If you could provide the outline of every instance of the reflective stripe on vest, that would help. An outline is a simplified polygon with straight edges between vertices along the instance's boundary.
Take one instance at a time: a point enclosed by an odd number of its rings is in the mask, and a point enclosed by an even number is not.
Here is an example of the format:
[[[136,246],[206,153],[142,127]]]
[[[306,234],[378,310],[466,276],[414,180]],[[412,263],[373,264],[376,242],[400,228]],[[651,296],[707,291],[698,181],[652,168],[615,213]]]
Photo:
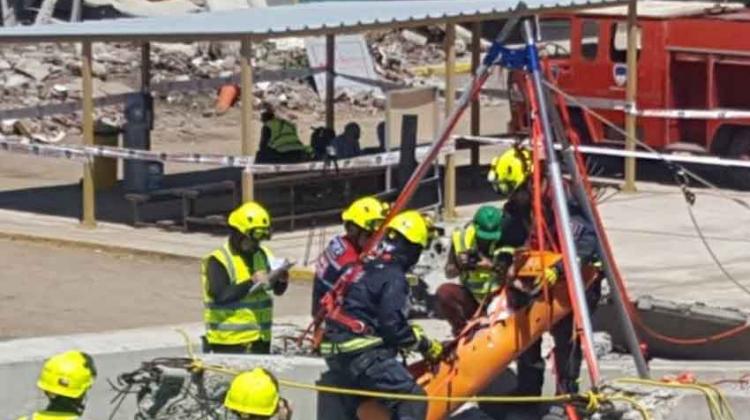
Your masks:
[[[379,346],[383,344],[383,339],[375,336],[365,336],[351,339],[341,343],[322,342],[320,346],[320,353],[324,356],[333,355],[343,353],[352,353]]]
[[[494,271],[485,269],[475,269],[471,270],[462,270],[459,277],[461,282],[480,303],[488,294],[498,290],[501,286],[500,280]],[[470,225],[463,230],[455,229],[452,235],[452,243],[456,255],[471,250],[476,250],[476,233],[473,225]],[[493,256],[504,251],[507,248],[491,249]]]
[[[38,411],[27,416],[23,416],[18,418],[17,420],[78,420],[80,417],[76,414],[68,412],[48,411]]]
[[[269,265],[270,252],[263,247],[252,256],[251,266],[247,265],[244,258],[238,254],[233,254],[227,242],[223,247],[216,250],[203,260],[202,277],[204,296],[204,322],[206,326],[206,339],[210,344],[229,345],[247,344],[258,340],[271,341],[272,314],[273,301],[264,286],[237,302],[223,304],[215,303],[209,293],[206,271],[207,262],[210,257],[214,257],[222,264],[230,279],[231,284],[240,284],[251,280],[253,273],[260,271],[268,271]]]
[[[267,146],[279,153],[284,153],[300,151],[307,151],[308,149],[299,139],[296,128],[293,124],[288,121],[279,118],[275,118],[265,123],[270,131],[270,138]]]

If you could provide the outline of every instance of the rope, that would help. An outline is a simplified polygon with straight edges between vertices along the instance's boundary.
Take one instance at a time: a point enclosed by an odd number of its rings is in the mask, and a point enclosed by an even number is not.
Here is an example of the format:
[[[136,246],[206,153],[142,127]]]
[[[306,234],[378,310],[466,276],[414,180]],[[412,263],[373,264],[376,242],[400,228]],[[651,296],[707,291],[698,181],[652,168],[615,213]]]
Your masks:
[[[623,296],[627,312],[632,320],[645,332],[650,336],[664,342],[681,345],[700,345],[732,337],[750,329],[750,324],[741,325],[706,337],[690,338],[682,338],[665,335],[649,327],[643,320],[629,295],[627,288],[614,258],[609,258],[613,263],[612,269],[616,285]],[[730,199],[744,208],[750,208],[743,200],[728,196],[712,184],[682,167],[665,161],[671,171],[679,168],[677,180],[682,182],[681,189],[689,204],[694,197],[684,184],[687,176],[692,177],[707,186],[716,190],[720,196]],[[626,132],[610,122],[602,116],[584,105],[574,97],[566,93],[550,82],[544,81],[547,87],[581,107],[585,111],[594,116],[605,124],[627,136]],[[594,218],[599,230],[605,234],[600,239],[605,252],[613,257],[612,248],[603,226],[597,207],[593,205]],[[590,199],[593,200],[591,184],[587,177],[582,177],[583,181]],[[583,158],[576,142],[575,154],[578,166],[583,167]],[[664,159],[662,155],[649,146],[634,138],[634,140]]]
[[[666,382],[636,378],[619,378],[612,381],[617,382],[647,386],[678,389],[700,391],[706,398],[712,420],[735,420],[733,411],[722,391],[713,385],[698,382],[692,383]]]
[[[622,135],[627,139],[633,140],[635,143],[658,156],[662,162],[672,169],[676,166],[686,174],[703,185],[714,190],[716,194],[735,203],[749,211],[750,211],[750,204],[739,198],[730,196],[725,193],[714,184],[704,178],[689,170],[666,159],[663,154],[639,139],[633,136],[628,135],[628,133],[620,127],[608,120],[603,116],[584,104],[575,97],[567,93],[549,81],[543,80],[544,85],[565,98],[569,102],[573,103],[598,120],[610,128]]]
[[[609,396],[591,391],[584,394],[566,394],[551,396],[471,396],[467,397],[431,396],[384,392],[359,389],[311,384],[278,378],[278,383],[288,388],[306,390],[332,394],[403,401],[462,403],[470,402],[479,403],[522,404],[557,403],[585,402],[587,411],[597,411],[603,403],[619,400],[626,401],[641,413],[643,420],[651,420],[650,415],[643,405],[636,400],[618,395]],[[176,329],[185,342],[188,356],[192,361],[189,366],[189,370],[214,372],[231,376],[236,376],[241,371],[219,365],[207,364],[195,354],[193,345],[187,333],[181,329]]]
[[[687,206],[688,213],[694,228],[707,252],[715,264],[728,280],[729,280],[733,283],[746,294],[750,296],[750,289],[737,280],[725,267],[721,262],[706,238],[694,214],[692,204]]]

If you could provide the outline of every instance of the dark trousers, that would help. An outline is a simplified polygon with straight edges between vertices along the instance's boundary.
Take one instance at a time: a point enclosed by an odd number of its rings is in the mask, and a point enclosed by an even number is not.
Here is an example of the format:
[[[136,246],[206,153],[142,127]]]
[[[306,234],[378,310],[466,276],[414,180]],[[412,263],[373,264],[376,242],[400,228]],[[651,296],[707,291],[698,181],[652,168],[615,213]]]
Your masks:
[[[374,349],[351,355],[343,354],[327,358],[326,361],[330,370],[329,378],[334,378],[338,382],[336,386],[355,388],[383,392],[420,395],[424,396],[425,392],[416,382],[404,365],[397,358],[396,351],[388,349]],[[427,410],[427,402],[421,401],[380,400],[391,412],[394,420],[424,420]],[[356,418],[356,410],[361,400],[359,397],[346,397],[344,405],[352,418]]]
[[[467,288],[461,285],[453,283],[444,283],[436,290],[436,304],[438,312],[446,319],[451,326],[454,335],[459,334],[466,324],[474,315],[478,308],[479,304]]]
[[[571,313],[556,324],[551,330],[554,342],[553,354],[558,383],[557,394],[575,393],[579,391],[578,380],[580,373],[583,356],[579,338],[573,339],[574,318]],[[544,381],[545,361],[542,355],[542,340],[540,339],[519,356],[517,363],[518,386],[515,392],[519,395],[541,395]],[[587,302],[590,313],[594,312],[601,295],[601,282],[597,281],[587,292]]]
[[[271,354],[271,343],[267,341],[256,341],[248,344],[228,345],[221,345],[208,343],[204,336],[202,339],[204,353],[244,354]]]

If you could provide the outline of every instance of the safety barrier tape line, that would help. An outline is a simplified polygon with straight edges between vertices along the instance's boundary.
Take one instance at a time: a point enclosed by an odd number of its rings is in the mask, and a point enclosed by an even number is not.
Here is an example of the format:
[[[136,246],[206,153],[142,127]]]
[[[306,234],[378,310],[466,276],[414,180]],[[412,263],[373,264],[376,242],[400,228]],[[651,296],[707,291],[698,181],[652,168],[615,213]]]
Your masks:
[[[56,145],[24,142],[18,139],[9,138],[0,136],[0,151],[71,160],[85,161],[94,157],[165,162],[182,163],[244,168],[252,173],[278,173],[312,171],[340,170],[357,169],[382,168],[398,164],[400,159],[400,151],[395,151],[337,160],[336,162],[315,161],[290,164],[254,164],[254,156],[240,156],[192,153],[171,153],[103,146]],[[424,158],[430,149],[429,144],[416,147],[415,154],[418,160]],[[442,154],[452,153],[454,149],[449,147]]]
[[[637,109],[630,103],[617,99],[590,97],[576,97],[577,100],[592,108],[620,111],[632,115],[649,118],[690,119],[708,120],[709,119],[750,119],[750,111],[726,108],[710,109],[706,110],[698,109]],[[570,105],[577,106],[577,104],[567,101]]]
[[[626,109],[620,108],[620,110],[624,110],[629,114],[643,117],[658,118],[691,119],[750,119],[750,111],[746,111],[731,109],[700,110],[696,109],[634,109],[630,108]]]
[[[727,159],[714,156],[690,156],[675,154],[657,153],[642,151],[629,151],[604,147],[584,146],[579,146],[578,149],[583,153],[588,154],[621,157],[634,157],[642,159],[661,160],[666,160],[672,162],[697,164],[710,166],[750,168],[750,161],[731,159]],[[461,140],[472,141],[490,145],[512,145],[517,141],[517,137],[510,137],[500,138],[476,136],[455,136],[455,140]],[[561,146],[555,143],[555,148],[559,150]]]

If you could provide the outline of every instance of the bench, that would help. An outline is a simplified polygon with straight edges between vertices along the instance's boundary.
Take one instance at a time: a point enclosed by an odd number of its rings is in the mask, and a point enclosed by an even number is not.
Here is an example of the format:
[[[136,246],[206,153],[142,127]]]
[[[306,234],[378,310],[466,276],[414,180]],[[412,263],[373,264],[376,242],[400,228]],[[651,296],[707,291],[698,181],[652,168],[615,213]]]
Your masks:
[[[167,226],[162,223],[151,223],[143,221],[141,211],[143,205],[171,201],[179,200],[181,204],[180,225],[182,230],[188,230],[188,223],[194,222],[201,217],[197,215],[197,202],[200,198],[225,195],[232,195],[232,207],[240,203],[235,182],[230,180],[222,181],[188,186],[157,190],[141,193],[130,193],[125,195],[125,199],[130,202],[133,216],[133,226],[140,227],[157,225],[160,226]]]

